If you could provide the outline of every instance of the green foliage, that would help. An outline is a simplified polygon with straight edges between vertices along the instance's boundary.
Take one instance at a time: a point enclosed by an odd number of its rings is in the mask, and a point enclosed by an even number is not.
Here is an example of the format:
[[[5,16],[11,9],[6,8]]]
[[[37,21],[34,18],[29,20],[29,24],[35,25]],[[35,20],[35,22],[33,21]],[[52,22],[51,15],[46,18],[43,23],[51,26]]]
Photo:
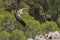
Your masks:
[[[5,7],[2,5],[2,3],[5,4],[6,7],[7,5],[11,5],[11,3],[15,2],[13,0],[6,0],[5,3],[2,2],[2,0],[0,0],[0,40],[26,40],[26,38],[28,38],[28,37],[34,37],[35,35],[37,35],[37,34],[44,34],[44,33],[48,33],[49,31],[56,31],[56,30],[60,32],[59,26],[60,26],[60,18],[56,21],[53,22],[53,21],[46,21],[47,22],[41,23],[37,20],[34,19],[34,17],[30,16],[30,14],[29,14],[28,10],[23,10],[23,13],[25,14],[21,15],[22,17],[21,18],[22,18],[22,20],[26,23],[26,26],[24,27],[15,19],[14,14],[16,12],[15,10],[12,10],[11,13],[10,12],[8,12],[5,10]],[[35,9],[35,6],[37,8],[39,7],[40,8],[39,10],[41,14],[45,13],[47,15],[47,14],[50,15],[52,17],[52,20],[54,19],[55,20],[55,17],[57,19],[58,18],[56,14],[58,13],[58,16],[60,17],[59,12],[60,11],[60,0],[29,0],[29,1],[27,1],[29,3],[29,5],[25,1],[21,0],[21,2],[19,3],[19,6],[20,8],[30,8],[31,4],[33,4],[33,7]],[[35,16],[34,14],[35,12],[34,13],[32,12],[33,15]],[[59,25],[55,24],[58,23]],[[8,2],[6,3],[6,2]],[[47,9],[45,10],[45,9]],[[44,11],[46,11],[44,12]],[[32,8],[32,7],[31,8]],[[41,8],[40,7],[41,7]],[[33,10],[32,10],[33,11]]]
[[[26,40],[25,35],[24,37],[24,32],[22,31],[20,31],[16,29],[17,30],[12,31],[12,33],[11,34],[5,31],[5,30],[1,32],[0,33],[0,40]]]
[[[59,28],[58,28],[56,23],[52,21],[50,22],[46,21],[48,22],[46,22],[42,24],[41,25],[41,30],[40,28],[41,33],[48,33],[50,31],[60,31]]]
[[[20,31],[16,29],[17,30],[14,30],[11,34],[11,40],[25,40],[26,39],[24,35],[24,32]]]
[[[20,5],[22,5],[20,7],[28,8],[30,6],[25,3],[26,2],[21,1]]]
[[[0,34],[0,40],[9,40],[10,38],[10,33],[6,32],[7,31],[2,31]]]

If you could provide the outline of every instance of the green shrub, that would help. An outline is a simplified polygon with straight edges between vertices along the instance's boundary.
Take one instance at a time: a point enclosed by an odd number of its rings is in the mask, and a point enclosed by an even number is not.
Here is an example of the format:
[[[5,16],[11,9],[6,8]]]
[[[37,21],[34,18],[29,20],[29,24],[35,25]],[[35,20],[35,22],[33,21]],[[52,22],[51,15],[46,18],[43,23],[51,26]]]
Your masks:
[[[10,38],[10,33],[6,32],[7,31],[2,31],[0,34],[0,40],[9,40]]]
[[[50,22],[47,21],[47,22],[41,24],[40,32],[41,31],[43,33],[47,33],[51,31],[60,31],[59,28],[58,28],[56,23],[52,21]]]
[[[17,30],[14,30],[11,34],[11,40],[25,40],[25,37],[23,32],[16,29]]]
[[[22,5],[20,7],[28,8],[30,6],[25,3],[26,2],[21,1],[20,5]]]

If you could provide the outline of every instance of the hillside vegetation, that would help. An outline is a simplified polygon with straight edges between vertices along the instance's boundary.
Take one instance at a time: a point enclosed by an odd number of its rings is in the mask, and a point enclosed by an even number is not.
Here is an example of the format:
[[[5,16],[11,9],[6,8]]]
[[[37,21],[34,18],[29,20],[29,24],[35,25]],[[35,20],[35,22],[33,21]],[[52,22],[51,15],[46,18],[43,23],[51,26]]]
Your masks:
[[[60,0],[0,0],[0,40],[25,40],[30,37],[34,38],[35,36],[35,35],[47,33],[50,31],[59,31],[60,33]],[[14,16],[14,15],[16,12],[16,10],[21,9],[23,8],[28,8],[28,10],[23,10],[23,15],[21,17],[22,19],[26,24],[25,28],[23,25],[20,25],[22,24],[18,22]]]

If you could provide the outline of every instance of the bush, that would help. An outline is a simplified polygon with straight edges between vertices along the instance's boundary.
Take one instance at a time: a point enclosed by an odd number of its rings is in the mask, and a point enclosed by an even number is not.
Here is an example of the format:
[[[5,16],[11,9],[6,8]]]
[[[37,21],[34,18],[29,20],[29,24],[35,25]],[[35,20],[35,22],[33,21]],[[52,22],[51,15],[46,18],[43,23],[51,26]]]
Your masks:
[[[0,34],[0,40],[9,40],[10,38],[10,33],[6,32],[7,31],[2,31]]]
[[[16,29],[17,30],[14,30],[11,34],[11,40],[25,40],[25,37],[23,32]]]
[[[51,31],[60,31],[59,28],[58,28],[56,23],[52,21],[50,22],[47,21],[47,22],[41,24],[41,30],[40,28],[41,33],[47,33]]]

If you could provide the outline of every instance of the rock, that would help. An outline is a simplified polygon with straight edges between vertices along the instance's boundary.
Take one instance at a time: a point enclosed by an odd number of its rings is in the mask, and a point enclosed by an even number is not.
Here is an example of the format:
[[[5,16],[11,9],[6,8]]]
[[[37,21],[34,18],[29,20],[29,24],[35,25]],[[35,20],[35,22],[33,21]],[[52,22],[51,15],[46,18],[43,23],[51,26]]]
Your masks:
[[[53,32],[49,32],[48,34],[44,34],[36,35],[34,40],[55,40],[60,40],[60,33],[57,31]],[[27,39],[29,40],[33,40],[32,38]]]
[[[35,40],[46,40],[43,35],[37,35],[35,38]]]

